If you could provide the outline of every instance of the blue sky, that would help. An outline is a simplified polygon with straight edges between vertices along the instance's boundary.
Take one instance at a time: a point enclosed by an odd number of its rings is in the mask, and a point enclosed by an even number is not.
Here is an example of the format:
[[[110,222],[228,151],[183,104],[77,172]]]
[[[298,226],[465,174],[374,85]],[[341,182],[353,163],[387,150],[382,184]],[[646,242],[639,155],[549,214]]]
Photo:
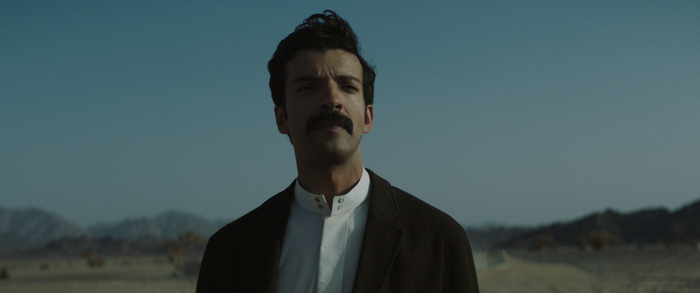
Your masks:
[[[296,175],[292,146],[276,129],[265,66],[279,42],[309,15],[331,8],[349,21],[360,38],[364,57],[376,66],[375,125],[362,141],[364,165],[398,186],[470,225],[488,222],[531,225],[575,218],[608,208],[626,212],[646,207],[677,208],[700,198],[700,16],[700,1],[465,1],[352,3],[344,1],[310,1],[303,5],[287,2],[191,1],[0,1],[0,172],[0,206],[11,208],[40,207],[84,225],[152,215],[175,208],[212,218],[236,219],[291,183]]]

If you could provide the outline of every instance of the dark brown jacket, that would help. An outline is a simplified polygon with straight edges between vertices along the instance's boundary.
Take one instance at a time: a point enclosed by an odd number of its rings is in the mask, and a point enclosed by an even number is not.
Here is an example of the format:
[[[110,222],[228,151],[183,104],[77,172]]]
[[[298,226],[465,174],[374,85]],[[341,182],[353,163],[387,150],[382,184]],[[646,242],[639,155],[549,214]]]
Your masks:
[[[385,180],[368,170],[370,177],[369,208],[353,292],[478,292],[477,280],[470,246],[466,234],[461,226],[446,214],[405,192],[392,186]],[[197,293],[216,292],[267,292],[274,293],[276,289],[279,259],[291,203],[294,196],[294,181],[287,189],[269,199],[259,207],[221,229],[210,238],[203,259],[197,284]]]

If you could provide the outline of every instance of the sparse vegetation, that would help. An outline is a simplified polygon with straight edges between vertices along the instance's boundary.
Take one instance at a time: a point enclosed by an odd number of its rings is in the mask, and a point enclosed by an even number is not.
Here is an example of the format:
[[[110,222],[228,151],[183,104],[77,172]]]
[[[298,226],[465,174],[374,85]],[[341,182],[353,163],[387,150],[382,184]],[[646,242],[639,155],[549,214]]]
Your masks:
[[[3,267],[4,268],[0,269],[0,280],[5,280],[10,279],[10,276],[8,271],[7,268]]]
[[[536,235],[528,246],[528,249],[534,251],[539,251],[545,248],[555,250],[558,246],[553,236],[548,234],[539,234],[537,235]]]
[[[616,244],[621,242],[619,237],[608,232],[604,231],[594,231],[589,234],[590,243],[593,248],[598,251],[605,249],[608,245],[612,244]]]
[[[619,236],[613,234],[606,231],[597,230],[592,232],[588,234],[584,234],[576,236],[574,242],[576,246],[580,251],[585,251],[590,245],[595,251],[600,251],[606,249],[610,245],[615,245],[623,243]]]
[[[578,235],[575,239],[574,241],[577,247],[580,251],[583,251],[588,247],[589,243],[588,237],[585,235]]]
[[[174,266],[177,271],[184,272],[185,270],[185,263],[183,260],[183,254],[188,250],[195,245],[200,244],[204,242],[204,236],[200,234],[193,230],[189,230],[182,234],[178,235],[179,244],[175,245],[173,244],[167,251],[167,256],[170,263]]]
[[[165,264],[165,260],[164,260],[161,258],[158,257],[153,259],[153,263],[156,265],[161,265]]]
[[[86,260],[89,267],[92,268],[101,268],[105,265],[106,261],[104,258],[97,254],[93,252],[88,252],[83,255],[83,256]]]
[[[123,259],[121,263],[122,266],[130,266],[132,265],[131,261],[127,259]]]

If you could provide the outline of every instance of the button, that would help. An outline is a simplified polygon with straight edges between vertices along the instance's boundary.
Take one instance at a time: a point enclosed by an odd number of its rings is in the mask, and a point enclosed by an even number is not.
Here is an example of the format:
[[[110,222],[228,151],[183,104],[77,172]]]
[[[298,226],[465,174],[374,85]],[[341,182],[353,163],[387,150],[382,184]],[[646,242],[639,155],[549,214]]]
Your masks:
[[[320,209],[324,209],[324,206],[319,204],[318,207]]]
[[[339,210],[342,209],[343,205],[339,205],[337,209]]]
[[[338,199],[338,203],[343,203],[344,201],[344,197],[342,197]]]
[[[316,203],[320,203],[320,199],[318,198],[316,198],[314,199]]]

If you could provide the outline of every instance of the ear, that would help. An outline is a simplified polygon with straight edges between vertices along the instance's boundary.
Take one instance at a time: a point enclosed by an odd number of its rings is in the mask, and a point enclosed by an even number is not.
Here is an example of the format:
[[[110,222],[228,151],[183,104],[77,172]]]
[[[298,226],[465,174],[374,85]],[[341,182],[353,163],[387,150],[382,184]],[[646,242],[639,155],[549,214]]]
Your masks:
[[[277,127],[278,127],[278,131],[282,134],[289,134],[289,130],[286,121],[284,108],[280,107],[281,106],[276,106],[274,109]]]
[[[374,118],[373,110],[373,106],[371,105],[367,105],[365,111],[365,117],[363,133],[368,133],[371,131]]]

